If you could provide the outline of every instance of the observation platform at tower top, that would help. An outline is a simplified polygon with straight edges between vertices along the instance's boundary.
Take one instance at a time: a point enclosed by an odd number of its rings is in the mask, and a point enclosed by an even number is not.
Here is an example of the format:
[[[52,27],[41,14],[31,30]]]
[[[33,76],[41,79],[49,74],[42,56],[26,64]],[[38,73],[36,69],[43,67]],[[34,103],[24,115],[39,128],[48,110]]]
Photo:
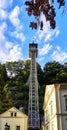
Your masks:
[[[38,48],[38,44],[33,42],[29,44],[29,48],[33,47],[31,48],[35,47],[33,48]]]
[[[38,54],[38,44],[33,42],[29,44],[29,55],[31,58],[31,53],[35,52],[36,54],[36,58]]]

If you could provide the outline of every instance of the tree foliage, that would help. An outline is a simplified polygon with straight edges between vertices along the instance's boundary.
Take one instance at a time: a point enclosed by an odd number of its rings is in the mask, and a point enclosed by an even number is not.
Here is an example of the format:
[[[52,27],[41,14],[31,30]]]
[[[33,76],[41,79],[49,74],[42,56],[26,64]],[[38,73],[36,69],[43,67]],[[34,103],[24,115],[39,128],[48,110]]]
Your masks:
[[[0,63],[0,86],[4,86],[8,78],[6,69],[4,63],[2,66]]]
[[[36,29],[37,29],[38,24],[39,25],[41,30],[43,29],[43,23],[44,25],[43,20],[40,20],[40,17],[43,12],[44,17],[45,15],[46,21],[49,21],[50,23],[51,28],[54,29],[56,27],[56,23],[55,19],[56,13],[54,5],[55,0],[27,0],[25,3],[27,7],[26,10],[29,16],[33,15],[35,17],[35,21],[30,22],[30,26],[33,30],[33,28]],[[65,5],[65,0],[57,0],[57,2],[59,6],[59,9],[60,7]]]
[[[21,60],[20,62],[20,60],[16,62],[9,62],[5,63],[5,65],[1,64],[3,65],[0,64],[0,113],[6,110],[12,106],[13,105],[14,105],[18,108],[22,105],[24,109],[24,112],[27,113],[28,111],[28,102],[29,90],[29,86],[26,85],[26,83],[28,79],[30,71],[30,60],[23,61]],[[37,73],[39,85],[39,103],[40,105],[39,106],[41,115],[43,112],[43,103],[45,90],[45,86],[48,84],[61,83],[67,83],[67,63],[64,63],[63,65],[58,62],[54,61],[52,62],[48,62],[44,65],[43,70],[40,65],[40,64],[37,63]],[[8,74],[9,71],[9,75]],[[7,77],[9,76],[9,78]]]
[[[3,85],[0,90],[0,113],[1,113],[7,110],[13,106],[13,102],[12,98],[11,93],[8,88],[6,84],[3,88]]]
[[[62,65],[58,62],[55,61],[51,62],[47,62],[44,67],[43,72],[44,70],[44,76],[45,82],[46,84],[59,83],[66,83],[67,81],[67,65]]]
[[[7,84],[8,78],[6,69],[4,63],[2,66],[0,63],[0,113],[4,112],[6,110],[12,106],[12,100],[11,93],[8,89]]]
[[[5,64],[7,72],[10,77],[11,78],[16,76],[17,74],[18,76],[22,68],[23,70],[24,67],[24,61],[20,60],[18,61],[10,62],[6,62],[6,64]]]

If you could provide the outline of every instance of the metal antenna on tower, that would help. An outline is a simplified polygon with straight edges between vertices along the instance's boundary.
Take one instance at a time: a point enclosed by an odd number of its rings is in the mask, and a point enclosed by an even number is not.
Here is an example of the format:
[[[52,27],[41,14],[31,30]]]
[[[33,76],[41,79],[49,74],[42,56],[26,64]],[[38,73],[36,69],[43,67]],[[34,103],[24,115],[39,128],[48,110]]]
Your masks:
[[[33,44],[36,39],[35,35],[32,39],[34,41],[32,42]]]
[[[38,91],[38,87],[37,72],[37,66],[36,59],[38,52],[38,44],[32,43],[30,44],[29,45],[29,57],[31,58],[30,69],[30,75],[28,83],[29,85],[29,103],[28,110],[29,124],[29,129],[34,130],[32,129],[36,130],[40,128],[40,123],[39,110],[39,106]]]

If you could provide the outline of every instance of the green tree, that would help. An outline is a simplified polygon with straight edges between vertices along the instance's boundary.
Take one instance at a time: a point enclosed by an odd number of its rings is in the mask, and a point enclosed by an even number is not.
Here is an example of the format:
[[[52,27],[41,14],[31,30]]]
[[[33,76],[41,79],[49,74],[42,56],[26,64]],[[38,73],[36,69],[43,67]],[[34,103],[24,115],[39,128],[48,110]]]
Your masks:
[[[5,80],[5,78],[1,79],[3,83],[3,81],[5,81],[5,85],[7,80],[8,88],[11,88],[12,94],[13,99],[14,103],[15,106],[18,107],[22,104],[23,107],[25,112],[27,113],[28,109],[28,102],[29,90],[29,86],[26,85],[26,83],[29,77],[30,69],[30,60],[25,60],[27,61],[21,61],[19,64],[19,61],[8,64],[8,65],[5,71],[4,72],[6,72],[6,70],[11,72],[13,73],[11,74],[15,73],[15,75],[13,77],[11,76]],[[45,64],[43,70],[40,65],[40,64],[37,63],[37,73],[39,85],[39,94],[40,114],[43,114],[43,106],[44,98],[45,88],[46,84],[59,83],[67,83],[67,63],[63,64],[63,65],[58,62],[54,61],[52,62],[48,62]],[[11,68],[15,68],[11,71],[10,71],[9,66],[13,65],[11,66],[14,66]],[[8,73],[5,73],[6,75],[5,77],[7,77],[7,74]],[[3,89],[3,87],[0,88],[1,89]],[[5,75],[1,75],[3,76]],[[15,70],[17,71],[14,71]],[[2,93],[2,90],[1,91]]]
[[[41,87],[44,83],[44,76],[43,71],[40,65],[40,64],[37,63],[37,75],[39,84]]]
[[[8,78],[7,76],[7,72],[4,64],[2,64],[4,65],[0,64],[0,86],[6,85],[5,84]]]
[[[6,110],[10,107],[11,107],[12,103],[12,100],[10,92],[8,89],[7,85],[6,84],[8,80],[7,72],[4,64],[0,64],[0,113],[4,112]]]
[[[28,96],[29,91],[28,88],[30,88],[26,85],[27,79],[28,81],[29,72],[30,68],[29,70],[30,65],[29,67],[30,63],[30,60],[26,60],[25,62],[21,60],[18,61],[16,62],[17,61],[13,62],[7,62],[5,66],[6,66],[7,72],[9,72],[10,73],[9,78],[10,78],[8,82],[7,82],[10,89],[11,89],[13,97],[14,103],[14,104],[16,107],[20,107],[21,105],[22,104],[24,108],[25,112],[27,112],[28,97],[29,95]]]
[[[56,81],[60,83],[67,83],[67,63],[63,63],[65,64],[63,65],[61,70],[60,71],[56,76]]]
[[[6,65],[6,69],[8,73],[10,78],[11,78],[19,74],[21,69],[25,68],[24,67],[24,61],[23,60],[19,60],[19,61],[10,62],[6,62],[5,67]]]
[[[12,107],[13,103],[13,102],[12,98],[11,93],[8,88],[7,85],[3,85],[5,86],[0,86],[0,113],[1,113],[7,110],[11,107]]]
[[[63,65],[62,65],[58,62],[55,61],[51,62],[47,62],[45,65],[43,71],[44,69],[44,83],[46,84],[50,84],[59,82],[58,78],[57,80],[57,76],[63,69]]]
[[[17,87],[18,90],[15,96],[16,107],[17,105],[18,107],[22,105],[24,109],[24,112],[27,113],[28,113],[28,106],[29,92],[29,86],[25,84],[21,84],[23,85]]]
[[[24,61],[22,60],[18,60],[20,61],[8,62],[5,64],[8,75],[10,80],[8,82],[9,86],[18,86],[19,84],[19,86],[25,81],[24,74],[24,66],[25,68]]]
[[[28,79],[30,72],[30,60],[29,59],[25,61],[25,70],[27,74],[27,77],[26,75],[27,79]]]
[[[29,16],[33,15],[35,18],[35,22],[33,21],[34,22],[30,22],[30,28],[31,26],[33,30],[33,28],[37,29],[38,24],[39,25],[41,30],[43,29],[43,22],[44,21],[40,20],[41,13],[42,14],[46,17],[46,21],[49,21],[50,23],[51,28],[55,29],[54,28],[56,27],[56,23],[55,19],[56,13],[55,9],[54,2],[57,2],[54,0],[27,0],[25,3],[27,7],[26,10]],[[65,0],[57,0],[58,6],[59,4],[59,9],[60,7],[65,5]]]

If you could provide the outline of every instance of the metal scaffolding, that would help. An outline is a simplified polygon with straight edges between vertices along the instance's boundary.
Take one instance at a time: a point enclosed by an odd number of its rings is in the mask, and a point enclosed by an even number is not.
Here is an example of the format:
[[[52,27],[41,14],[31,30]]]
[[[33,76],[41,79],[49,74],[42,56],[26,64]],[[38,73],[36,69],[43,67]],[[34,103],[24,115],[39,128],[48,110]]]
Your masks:
[[[31,43],[30,45],[29,43],[29,57],[31,58],[30,71],[30,75],[28,83],[29,85],[29,104],[28,109],[29,123],[29,129],[39,129],[40,127],[40,123],[39,110],[39,106],[38,91],[38,87],[37,72],[37,66],[36,59],[38,52],[38,44]]]

